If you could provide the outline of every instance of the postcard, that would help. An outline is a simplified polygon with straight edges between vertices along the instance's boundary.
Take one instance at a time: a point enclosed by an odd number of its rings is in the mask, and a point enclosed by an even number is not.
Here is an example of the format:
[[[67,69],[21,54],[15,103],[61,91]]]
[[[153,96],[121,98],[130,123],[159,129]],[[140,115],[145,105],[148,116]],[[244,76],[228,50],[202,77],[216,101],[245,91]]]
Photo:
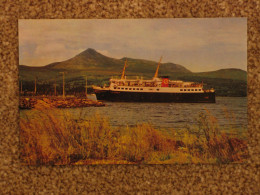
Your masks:
[[[248,159],[247,100],[247,18],[169,18],[165,19],[19,19],[19,52],[20,136],[20,158],[23,163],[29,165],[76,165],[99,164],[174,164],[193,163],[200,164],[243,163]]]

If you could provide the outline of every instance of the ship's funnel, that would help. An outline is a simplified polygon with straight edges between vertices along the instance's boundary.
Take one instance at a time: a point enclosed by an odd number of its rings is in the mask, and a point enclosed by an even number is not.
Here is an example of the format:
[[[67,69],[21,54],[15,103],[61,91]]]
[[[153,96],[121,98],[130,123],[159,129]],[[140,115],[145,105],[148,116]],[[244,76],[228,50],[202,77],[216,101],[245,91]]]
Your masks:
[[[160,65],[162,59],[162,55],[161,57],[158,64],[154,77],[154,78],[158,78],[158,73]]]

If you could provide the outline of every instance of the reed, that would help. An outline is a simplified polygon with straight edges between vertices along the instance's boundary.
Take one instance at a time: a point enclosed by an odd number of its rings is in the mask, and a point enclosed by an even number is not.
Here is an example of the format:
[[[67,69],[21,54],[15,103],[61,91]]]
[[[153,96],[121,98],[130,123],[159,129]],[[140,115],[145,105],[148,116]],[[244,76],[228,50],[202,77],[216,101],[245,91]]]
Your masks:
[[[198,126],[195,131],[193,129],[193,133],[190,132],[185,135],[190,137],[185,141],[186,145],[189,150],[189,152],[195,156],[198,156],[205,159],[215,159],[216,162],[221,163],[238,162],[242,162],[249,157],[246,139],[241,137],[239,138],[233,135],[229,135],[225,132],[220,130],[217,120],[206,108],[204,112],[200,112],[199,116],[197,120]],[[230,114],[234,119],[234,113],[229,113],[226,109],[225,116],[230,118]],[[229,131],[234,133],[235,129],[230,126]]]
[[[150,124],[146,123],[136,125],[135,127],[115,128],[110,125],[108,118],[97,114],[89,118],[82,116],[75,118],[64,110],[42,106],[34,109],[20,119],[20,134],[21,158],[25,164],[35,165],[40,164],[53,164],[57,165],[74,164],[111,164],[146,163],[158,164],[163,163],[200,163],[217,162],[221,163],[232,162],[242,162],[248,157],[247,144],[245,140],[232,137],[220,131],[217,121],[208,111],[204,112],[199,115],[197,128],[193,128],[184,132],[181,140],[164,133]]]
[[[103,159],[115,157],[115,146],[118,135],[118,130],[112,129],[109,124],[107,119],[98,115],[96,115],[87,120],[78,121],[73,119],[72,115],[57,109],[52,109],[50,108],[46,110],[42,109],[37,109],[32,116],[21,118],[20,123],[20,133],[21,153],[21,157],[26,164],[70,164],[76,162],[81,159],[85,159],[89,158],[94,159]]]
[[[145,162],[149,163],[152,159],[151,158],[152,154],[155,153],[159,154],[162,159],[164,156],[168,156],[177,149],[177,145],[175,140],[164,135],[159,131],[155,129],[151,125],[147,123],[143,123],[136,126],[137,127],[129,128],[127,127],[124,135],[119,138],[120,153],[123,158],[129,161],[136,162]]]

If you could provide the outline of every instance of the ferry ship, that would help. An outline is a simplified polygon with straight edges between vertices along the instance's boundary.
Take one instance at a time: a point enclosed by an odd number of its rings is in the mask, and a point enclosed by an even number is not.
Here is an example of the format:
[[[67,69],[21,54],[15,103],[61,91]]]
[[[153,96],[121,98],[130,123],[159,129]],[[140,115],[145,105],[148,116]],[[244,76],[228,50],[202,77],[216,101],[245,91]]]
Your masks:
[[[110,85],[101,87],[97,86],[93,86],[94,91],[98,100],[103,100],[117,102],[169,102],[192,103],[215,103],[215,89],[207,89],[207,90],[203,88],[203,83],[186,82],[179,80],[171,80],[167,77],[158,77],[159,68],[161,63],[162,57],[161,57],[156,70],[154,77],[150,80],[145,80],[142,78],[136,77],[136,79],[128,79],[125,75],[126,68],[127,64],[127,59],[125,62],[121,77],[120,79],[114,78],[112,77],[110,80]]]

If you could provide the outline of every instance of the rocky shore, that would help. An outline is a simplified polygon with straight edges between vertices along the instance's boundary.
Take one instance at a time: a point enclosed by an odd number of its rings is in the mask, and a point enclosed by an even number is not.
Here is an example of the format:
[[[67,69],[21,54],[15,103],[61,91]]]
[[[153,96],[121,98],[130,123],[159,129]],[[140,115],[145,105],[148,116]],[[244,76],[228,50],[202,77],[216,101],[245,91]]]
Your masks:
[[[88,107],[92,106],[96,107],[105,106],[105,104],[103,102],[99,101],[91,100],[87,98],[69,97],[64,98],[62,97],[27,97],[21,96],[20,99],[19,104],[19,108],[22,109],[31,109],[44,104],[45,108],[47,105],[48,107],[61,108],[69,108],[84,107]]]

